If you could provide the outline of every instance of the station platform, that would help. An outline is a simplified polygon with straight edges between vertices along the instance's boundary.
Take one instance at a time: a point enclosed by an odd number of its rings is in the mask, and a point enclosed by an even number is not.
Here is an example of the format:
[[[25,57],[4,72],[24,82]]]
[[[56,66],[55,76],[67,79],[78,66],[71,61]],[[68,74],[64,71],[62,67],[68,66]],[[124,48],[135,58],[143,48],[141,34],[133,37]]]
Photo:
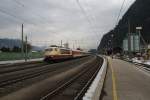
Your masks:
[[[105,77],[104,87],[102,91],[100,100],[150,100],[150,73],[146,72],[145,72],[142,70],[137,68],[135,65],[122,60],[116,59],[114,59],[108,58],[109,65],[107,70],[106,79]]]

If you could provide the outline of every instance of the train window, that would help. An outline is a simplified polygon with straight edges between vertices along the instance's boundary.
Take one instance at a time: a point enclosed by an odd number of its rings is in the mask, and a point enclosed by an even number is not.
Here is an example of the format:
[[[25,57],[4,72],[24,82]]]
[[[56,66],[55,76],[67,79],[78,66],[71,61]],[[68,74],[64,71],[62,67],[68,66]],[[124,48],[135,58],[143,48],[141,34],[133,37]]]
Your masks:
[[[60,49],[61,54],[70,54],[70,50],[62,49]]]
[[[48,48],[50,49],[45,49],[45,51],[52,51],[52,48]]]

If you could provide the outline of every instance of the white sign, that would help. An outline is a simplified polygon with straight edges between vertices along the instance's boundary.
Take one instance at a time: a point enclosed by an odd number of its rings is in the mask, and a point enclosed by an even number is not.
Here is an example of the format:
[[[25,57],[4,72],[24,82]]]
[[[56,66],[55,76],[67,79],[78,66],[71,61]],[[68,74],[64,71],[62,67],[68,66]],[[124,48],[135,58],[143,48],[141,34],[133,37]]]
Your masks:
[[[136,27],[137,30],[142,30],[142,27]]]

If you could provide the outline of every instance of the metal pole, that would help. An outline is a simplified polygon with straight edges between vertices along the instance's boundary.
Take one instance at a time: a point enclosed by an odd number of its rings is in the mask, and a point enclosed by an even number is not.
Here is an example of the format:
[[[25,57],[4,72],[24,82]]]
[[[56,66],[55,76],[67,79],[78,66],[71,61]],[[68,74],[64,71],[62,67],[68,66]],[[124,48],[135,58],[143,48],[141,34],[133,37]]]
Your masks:
[[[25,52],[25,61],[27,61],[27,35],[25,38],[26,41],[25,46],[26,44],[25,49],[26,47]]]
[[[139,30],[139,41],[142,41],[143,41],[144,45],[143,47],[145,48],[145,53],[147,53],[148,46],[146,42],[142,36],[141,34],[141,30]],[[140,42],[139,42],[140,52],[142,53]]]
[[[138,29],[139,41],[139,51],[142,55],[142,50],[140,42],[142,42],[143,40],[144,45],[143,46],[145,49],[145,54],[147,54],[148,46],[148,45],[144,39],[141,34],[142,27],[136,27],[137,31]]]
[[[61,48],[62,46],[62,39],[61,41]]]
[[[135,38],[136,34],[133,34],[133,50],[135,53]]]
[[[22,39],[22,43],[21,48],[22,57],[24,58],[24,39],[23,41],[24,37],[23,32],[23,27],[24,27],[22,23],[22,37],[21,35]]]
[[[128,46],[129,58],[131,58],[131,39],[130,26],[130,21],[128,19]]]
[[[139,36],[139,51],[141,55],[141,47],[140,42],[141,44],[141,40],[140,37],[141,39],[140,30],[138,30]]]
[[[77,41],[76,39],[75,41],[75,45],[76,45],[75,49],[77,49],[78,48]]]
[[[112,57],[113,59],[114,52],[113,48],[114,50],[114,33],[111,35],[112,39]]]
[[[73,44],[73,50],[74,48],[74,42]]]
[[[137,33],[138,31],[139,41],[139,51],[141,54],[141,34],[140,30],[142,30],[142,27],[136,27]]]

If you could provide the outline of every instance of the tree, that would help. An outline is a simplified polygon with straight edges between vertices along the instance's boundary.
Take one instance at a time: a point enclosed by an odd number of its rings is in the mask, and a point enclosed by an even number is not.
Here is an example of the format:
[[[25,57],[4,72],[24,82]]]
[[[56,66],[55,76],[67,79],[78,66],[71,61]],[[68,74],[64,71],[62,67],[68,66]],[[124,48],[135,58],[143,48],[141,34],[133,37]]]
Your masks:
[[[14,52],[21,52],[21,48],[17,47],[19,46],[14,46],[12,50]]]
[[[2,47],[1,50],[3,52],[10,52],[10,48],[4,47]]]

